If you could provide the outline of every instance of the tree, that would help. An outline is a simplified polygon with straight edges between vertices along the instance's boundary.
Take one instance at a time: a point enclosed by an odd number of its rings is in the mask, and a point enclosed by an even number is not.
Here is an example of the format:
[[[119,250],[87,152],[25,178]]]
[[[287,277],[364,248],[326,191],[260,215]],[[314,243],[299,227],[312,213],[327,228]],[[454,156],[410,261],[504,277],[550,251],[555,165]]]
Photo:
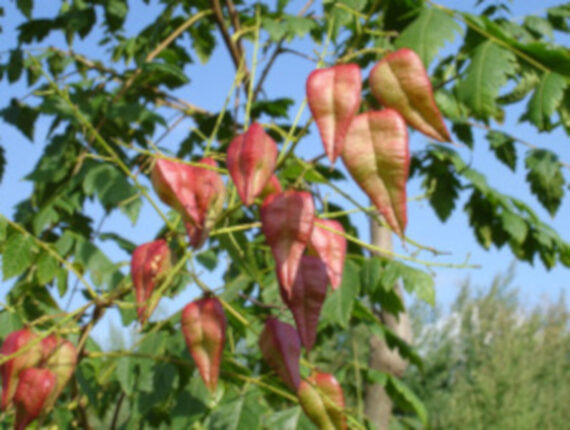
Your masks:
[[[190,248],[180,212],[159,203],[171,199],[159,179],[154,191],[148,178],[159,160],[183,160],[184,165],[226,175],[227,147],[255,121],[280,145],[276,173],[283,188],[308,190],[316,201],[320,219],[336,218],[346,231],[348,253],[339,290],[328,293],[320,318],[316,347],[300,361],[303,380],[312,369],[333,373],[342,385],[346,402],[343,412],[352,428],[384,427],[387,421],[373,423],[364,416],[364,387],[376,387],[394,401],[395,423],[412,428],[428,424],[425,406],[397,376],[368,366],[370,335],[405,360],[422,367],[418,353],[386,323],[389,313],[401,321],[406,315],[397,283],[431,303],[435,292],[429,270],[432,266],[469,267],[453,261],[440,262],[437,244],[422,245],[404,236],[409,252],[402,255],[359,239],[351,214],[356,211],[369,215],[373,223],[387,226],[370,207],[364,207],[343,189],[348,175],[318,155],[306,161],[300,154],[313,120],[301,121],[304,102],[274,96],[266,88],[271,75],[284,81],[275,63],[285,55],[301,55],[317,67],[353,62],[368,76],[367,70],[388,53],[405,47],[417,52],[431,76],[437,104],[454,132],[455,144],[435,144],[422,137],[422,149],[413,153],[410,177],[420,177],[429,202],[442,222],[448,219],[461,195],[468,198],[464,208],[479,243],[485,248],[508,245],[517,258],[531,262],[538,257],[546,267],[570,263],[570,245],[537,216],[529,204],[494,189],[491,181],[466,160],[474,145],[473,128],[483,128],[495,157],[514,171],[521,141],[499,129],[509,105],[530,97],[521,120],[547,133],[557,128],[570,129],[568,81],[570,56],[550,39],[551,32],[568,32],[569,7],[549,8],[542,17],[527,17],[521,25],[509,20],[509,7],[501,2],[490,5],[478,15],[456,12],[429,1],[411,0],[372,1],[356,0],[300,5],[221,1],[161,1],[148,10],[156,14],[151,24],[132,33],[125,30],[127,19],[146,2],[76,0],[63,3],[55,18],[35,18],[32,0],[15,3],[27,19],[18,29],[18,45],[11,49],[0,70],[10,84],[25,79],[32,93],[9,101],[2,111],[2,118],[32,140],[36,119],[51,119],[42,157],[27,178],[35,185],[31,194],[24,197],[11,217],[0,216],[0,234],[3,278],[14,280],[0,316],[2,338],[26,325],[36,334],[36,344],[51,333],[69,338],[78,350],[78,366],[53,412],[41,419],[63,427],[100,428],[309,428],[311,424],[299,408],[295,391],[288,388],[262,359],[257,340],[269,315],[292,321],[280,298],[274,259],[259,228],[259,205],[243,206],[230,180],[222,211],[213,220],[207,243],[201,251]],[[185,347],[180,325],[180,312],[141,324],[139,336],[129,350],[105,352],[89,335],[108,309],[118,309],[125,327],[137,319],[132,277],[126,267],[136,246],[165,237],[174,261],[145,303],[150,306],[162,297],[178,297],[191,284],[220,300],[229,323],[218,389],[210,395]],[[566,166],[552,149],[531,146],[524,157],[530,191],[553,216],[563,200]],[[235,69],[226,102],[212,111],[185,99],[197,61],[207,64],[218,48],[227,51]],[[102,219],[124,216],[144,227],[145,238],[125,238],[120,228],[102,231]],[[94,39],[107,50],[98,57],[76,49],[83,39]],[[365,81],[361,112],[381,108]],[[206,284],[200,270],[216,270],[223,280],[223,289]],[[67,45],[34,48],[54,35],[63,36]],[[453,51],[439,59],[447,40],[456,40]],[[139,214],[155,210],[155,222],[146,224]],[[416,252],[429,251],[434,257],[426,262],[415,257]],[[103,209],[99,219],[88,209],[93,201]],[[175,133],[183,122],[191,131],[180,137]],[[109,243],[124,252],[112,259]],[[73,310],[66,309],[62,297],[77,305]],[[207,156],[217,161],[219,168],[201,160]],[[325,189],[338,195],[331,200],[324,196]],[[76,290],[84,295],[80,304],[74,296]],[[379,255],[367,258],[367,250]]]
[[[417,317],[421,312],[411,312],[418,319],[417,345],[424,359],[424,374],[414,371],[407,374],[407,381],[432,413],[430,417],[431,429],[470,429],[475,428],[530,429],[536,428],[555,429],[563,427],[569,418],[564,399],[568,397],[568,313],[567,305],[563,297],[556,303],[544,303],[529,311],[520,301],[519,292],[511,286],[512,272],[497,277],[491,286],[482,291],[474,292],[469,282],[465,282],[449,316],[440,316],[435,319]]]

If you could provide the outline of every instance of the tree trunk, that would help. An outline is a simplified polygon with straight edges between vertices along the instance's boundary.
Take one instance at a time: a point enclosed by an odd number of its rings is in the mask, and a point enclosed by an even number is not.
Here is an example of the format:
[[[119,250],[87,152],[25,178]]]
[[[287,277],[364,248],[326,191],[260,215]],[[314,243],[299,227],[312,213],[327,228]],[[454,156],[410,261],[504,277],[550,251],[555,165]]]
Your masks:
[[[369,368],[391,374],[397,377],[402,376],[408,364],[396,350],[390,349],[383,340],[373,336],[370,340]],[[380,384],[369,384],[366,389],[365,408],[365,413],[378,430],[387,430],[392,413],[392,402],[384,387]],[[408,343],[412,343],[412,334],[410,321],[407,311],[399,313],[398,317],[381,309],[379,316],[383,323]],[[392,234],[390,230],[382,228],[371,216],[370,220],[371,244],[392,251]],[[403,301],[400,285],[395,285],[396,291]]]

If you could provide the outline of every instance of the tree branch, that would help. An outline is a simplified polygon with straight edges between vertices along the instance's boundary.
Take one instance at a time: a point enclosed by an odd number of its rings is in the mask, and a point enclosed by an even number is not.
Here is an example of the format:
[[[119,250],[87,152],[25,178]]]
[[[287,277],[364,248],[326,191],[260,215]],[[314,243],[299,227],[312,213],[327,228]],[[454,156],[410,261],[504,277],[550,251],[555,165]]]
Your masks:
[[[230,54],[236,70],[240,70],[240,65],[243,61],[243,57],[237,45],[233,41],[226,26],[219,0],[210,0],[211,7],[214,12],[214,18],[223,38],[225,44]],[[244,62],[243,68],[245,73],[244,84],[247,90],[250,84],[249,72]]]

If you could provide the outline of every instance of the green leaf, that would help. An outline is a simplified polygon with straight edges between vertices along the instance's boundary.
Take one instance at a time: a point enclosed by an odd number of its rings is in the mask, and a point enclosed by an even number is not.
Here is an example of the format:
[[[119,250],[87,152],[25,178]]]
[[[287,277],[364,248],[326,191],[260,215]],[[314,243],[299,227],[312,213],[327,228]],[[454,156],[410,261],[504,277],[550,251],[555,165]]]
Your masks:
[[[549,130],[552,126],[550,119],[560,104],[564,96],[564,91],[567,86],[566,79],[557,73],[546,72],[542,78],[527,106],[527,112],[524,113],[520,120],[527,119],[532,123],[540,130]]]
[[[12,49],[10,53],[9,61],[7,66],[7,70],[8,82],[13,83],[19,80],[21,76],[23,71],[24,63],[23,51],[20,49]]]
[[[262,26],[268,34],[271,41],[277,42],[287,34],[287,28],[286,24],[280,21],[267,17],[263,17],[261,21],[262,22]]]
[[[264,421],[264,428],[274,430],[312,430],[317,429],[304,413],[300,406],[296,406],[282,411],[271,413]]]
[[[46,252],[43,252],[38,259],[37,266],[37,280],[39,284],[46,284],[50,282],[54,277],[58,268],[58,262],[53,256]]]
[[[126,176],[117,169],[110,165],[106,164],[99,164],[88,171],[83,183],[83,189],[87,195],[91,195],[96,194],[104,208],[109,212],[117,207],[135,224],[138,217],[142,204],[136,187],[130,183]]]
[[[383,386],[386,386],[388,381],[389,375],[386,373],[372,368],[368,368],[365,370],[366,374],[366,379],[368,383],[377,384],[379,384]]]
[[[428,422],[428,414],[425,406],[423,403],[410,388],[399,379],[392,375],[388,375],[389,379],[389,390],[393,393],[398,394],[395,396],[396,403],[402,407],[413,410],[418,416],[424,425],[427,426]]]
[[[0,216],[0,242],[2,242],[6,239],[7,233],[8,222],[7,221],[3,216]]]
[[[564,5],[557,6],[547,9],[547,18],[554,28],[561,31],[566,32],[570,32],[570,26],[568,25],[568,21],[570,17],[570,4],[562,4]]]
[[[523,72],[522,76],[514,89],[510,92],[498,98],[498,102],[502,104],[509,104],[518,102],[522,100],[531,91],[536,87],[540,80],[538,74],[533,70],[527,72]]]
[[[285,23],[287,24],[288,32],[291,37],[296,36],[299,38],[303,38],[310,31],[318,25],[313,18],[305,17],[290,15],[286,15],[284,18]]]
[[[207,410],[205,403],[203,398],[193,395],[193,394],[188,387],[183,391],[179,393],[176,399],[176,402],[170,414],[171,420],[171,430],[186,430],[190,429],[192,424],[198,421]]]
[[[134,251],[137,245],[130,241],[131,240],[126,239],[118,234],[111,232],[106,232],[100,234],[98,238],[103,241],[111,240],[117,244],[120,248],[130,254]]]
[[[218,262],[218,258],[216,253],[213,249],[209,249],[196,254],[196,260],[209,271],[213,271],[216,267]]]
[[[551,216],[555,214],[561,203],[564,192],[565,181],[558,158],[553,152],[537,149],[529,152],[525,160],[525,164],[528,171],[526,178],[530,185],[531,191],[538,199],[544,208],[547,209]]]
[[[212,31],[212,27],[208,25],[198,25],[190,28],[190,33],[192,37],[192,45],[196,53],[202,64],[204,64],[208,62],[216,46],[216,39]]]
[[[408,293],[415,292],[418,298],[434,306],[435,302],[435,294],[433,277],[427,273],[418,269],[413,268],[396,261],[390,261],[386,266],[381,278],[382,282],[386,289],[392,288],[401,277],[404,287]]]
[[[491,148],[499,160],[514,172],[516,168],[517,154],[514,143],[514,139],[507,134],[497,131],[490,131],[486,136]]]
[[[495,102],[498,96],[499,90],[506,84],[508,77],[515,73],[516,58],[513,53],[500,47],[492,41],[487,41],[480,44],[475,50],[465,74],[465,78],[461,80],[458,86],[458,97],[464,104],[470,108],[474,116],[481,119],[486,119],[489,117],[496,117],[500,114]]]
[[[57,270],[56,276],[56,280],[58,292],[60,297],[62,297],[66,294],[68,286],[68,279],[69,273],[65,268],[59,267]]]
[[[524,22],[524,26],[530,31],[539,37],[553,38],[553,26],[548,20],[538,16],[532,15],[525,17]]]
[[[261,411],[257,400],[259,393],[254,391],[238,397],[229,402],[218,405],[212,414],[209,429],[214,430],[240,430],[244,429],[251,430],[256,430],[261,428]]]
[[[179,378],[177,370],[175,366],[169,363],[153,363],[148,360],[139,360],[139,363],[145,365],[139,367],[139,384],[137,384],[137,391],[139,392],[138,403],[138,411],[144,414],[157,405],[164,404],[175,391]],[[150,390],[143,392],[140,383],[140,379],[144,379],[148,376],[152,376]]]
[[[100,286],[103,284],[107,284],[109,288],[113,288],[120,280],[123,276],[117,269],[117,268],[101,250],[92,243],[82,238],[78,237],[75,246],[75,262],[82,265],[85,269],[89,270],[92,280],[95,285]]]
[[[382,261],[379,257],[373,256],[366,260],[362,266],[360,272],[360,280],[363,290],[367,292],[372,294],[379,288],[381,288],[380,282],[383,269],[382,265]]]
[[[19,31],[18,36],[18,43],[23,44],[21,43],[30,44],[35,40],[37,42],[41,42],[49,33],[54,27],[54,21],[50,19],[33,19],[28,21],[21,24],[18,28]]]
[[[409,267],[404,270],[403,276],[404,288],[410,293],[415,293],[418,298],[433,306],[435,305],[435,289],[433,277],[429,274],[423,271]]]
[[[529,230],[526,222],[519,216],[509,211],[503,211],[501,214],[501,223],[505,231],[509,233],[512,239],[519,244],[523,244],[526,239]]]
[[[30,236],[17,233],[10,236],[5,245],[2,257],[2,263],[3,279],[6,280],[19,275],[30,266],[32,259],[35,246],[34,242]]]
[[[117,362],[116,371],[117,379],[123,391],[130,397],[133,393],[136,375],[132,364],[134,364],[132,360],[128,357],[119,357],[116,362]]]
[[[263,100],[254,102],[251,107],[251,114],[252,118],[259,118],[263,114],[265,114],[272,118],[288,118],[288,111],[290,107],[294,104],[293,100],[289,98],[280,98],[272,100]]]
[[[321,319],[324,324],[338,325],[346,329],[350,318],[355,300],[359,294],[360,284],[359,268],[353,261],[347,260],[344,266],[342,282],[338,289],[328,294],[322,308]]]
[[[108,0],[105,6],[105,22],[108,26],[110,31],[114,32],[121,28],[126,18],[128,10],[128,3],[124,0]]]
[[[232,277],[230,281],[224,286],[224,291],[221,293],[221,297],[225,300],[230,302],[236,299],[241,291],[245,290],[249,286],[252,284],[252,280],[249,275],[242,272],[237,276]],[[263,292],[265,293],[267,289],[264,287]],[[275,292],[277,292],[277,288],[275,288]]]
[[[462,27],[449,15],[435,8],[424,8],[418,17],[409,25],[404,30],[395,41],[395,47],[400,48],[406,47],[415,51],[421,58],[426,68],[428,67],[440,49],[445,45],[446,41],[453,42],[457,33],[462,34]]]
[[[446,221],[454,210],[461,186],[461,184],[455,172],[456,168],[448,156],[444,153],[439,153],[439,151],[432,151],[427,156],[428,163],[421,169],[425,176],[422,182],[422,187],[428,194],[430,204],[441,221]]]
[[[33,7],[33,0],[17,0],[16,5],[21,12],[29,19],[31,18],[31,14]]]
[[[143,63],[141,76],[137,79],[151,86],[163,84],[167,86],[170,90],[181,86],[189,82],[187,75],[178,67],[176,65],[165,63],[152,62],[152,63]]]
[[[23,326],[21,318],[17,314],[10,312],[6,310],[0,311],[0,339],[4,339],[10,333],[19,329]]]
[[[472,131],[472,127],[468,124],[461,122],[454,122],[452,126],[452,130],[458,138],[461,141],[466,144],[469,148],[473,148],[474,140]]]
[[[38,110],[31,107],[14,99],[12,99],[9,106],[0,111],[0,116],[8,123],[13,125],[19,129],[29,140],[33,142],[34,136],[34,128],[35,122],[39,114]]]

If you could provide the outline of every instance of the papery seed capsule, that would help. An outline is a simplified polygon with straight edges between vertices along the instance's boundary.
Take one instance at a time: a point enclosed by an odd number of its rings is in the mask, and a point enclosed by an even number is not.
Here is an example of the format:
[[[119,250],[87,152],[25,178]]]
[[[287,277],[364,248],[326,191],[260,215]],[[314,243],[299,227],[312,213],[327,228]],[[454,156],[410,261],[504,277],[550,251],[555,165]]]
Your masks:
[[[183,309],[181,318],[183,334],[185,338],[188,349],[195,362],[201,376],[205,384],[211,392],[215,391],[217,386],[219,374],[221,359],[225,341],[227,321],[222,305],[218,299],[214,297],[205,297],[189,304]]]

